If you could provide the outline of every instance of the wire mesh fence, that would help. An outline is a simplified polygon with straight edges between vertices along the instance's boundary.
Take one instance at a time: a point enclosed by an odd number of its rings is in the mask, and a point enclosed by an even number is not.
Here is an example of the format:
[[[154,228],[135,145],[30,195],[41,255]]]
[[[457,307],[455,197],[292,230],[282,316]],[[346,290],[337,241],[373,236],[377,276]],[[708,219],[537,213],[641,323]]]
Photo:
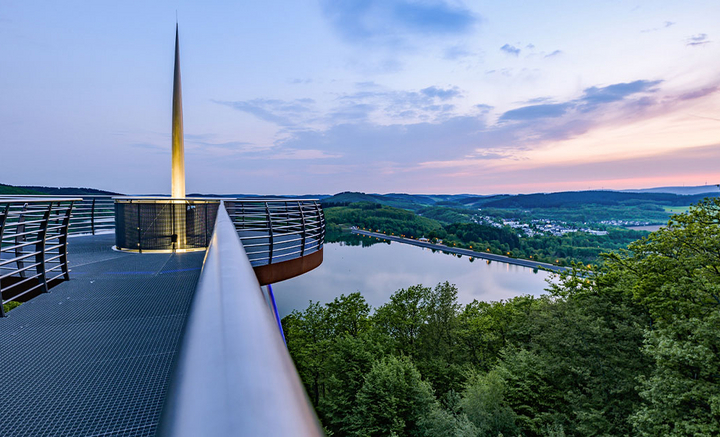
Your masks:
[[[116,247],[122,250],[153,251],[175,251],[205,249],[209,244],[220,201],[220,199],[202,199],[138,198],[115,198]]]

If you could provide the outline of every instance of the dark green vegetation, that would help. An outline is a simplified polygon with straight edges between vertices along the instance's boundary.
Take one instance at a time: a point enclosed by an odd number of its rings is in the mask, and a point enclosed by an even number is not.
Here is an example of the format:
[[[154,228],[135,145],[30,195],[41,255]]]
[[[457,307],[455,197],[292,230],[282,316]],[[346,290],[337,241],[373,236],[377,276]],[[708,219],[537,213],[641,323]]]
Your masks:
[[[323,206],[346,206],[356,202],[368,202],[410,210],[446,223],[469,221],[473,215],[479,214],[507,218],[546,219],[577,223],[598,222],[612,220],[635,221],[659,224],[664,224],[671,214],[666,211],[667,207],[689,206],[708,196],[720,196],[720,189],[709,185],[710,192],[702,194],[684,195],[669,193],[645,192],[589,191],[572,192],[544,193],[524,195],[497,195],[489,196],[467,195],[442,195],[370,194],[354,192],[345,192],[321,199]]]
[[[3,309],[5,313],[21,305],[21,302],[12,301],[6,304],[3,304]]]
[[[471,223],[446,225],[441,231],[428,233],[429,238],[442,238],[445,245],[450,245],[469,248],[501,254],[507,254],[516,258],[529,259],[562,265],[568,265],[574,261],[585,263],[593,263],[598,262],[601,253],[619,250],[625,248],[630,243],[647,234],[646,232],[635,231],[616,228],[609,230],[607,235],[594,235],[583,232],[570,233],[559,236],[547,235],[519,238],[516,232],[510,229]]]
[[[43,195],[116,195],[117,193],[90,188],[58,187],[32,186],[16,186],[0,184],[0,194]]]
[[[419,216],[410,211],[386,206],[377,203],[360,202],[341,207],[325,207],[324,211],[328,229],[337,230],[352,225],[367,229],[380,230],[388,234],[393,233],[399,235],[404,235],[420,237],[433,231],[438,231],[442,229],[442,225],[437,221]]]
[[[349,238],[341,230],[350,226],[355,226],[374,231],[380,231],[388,235],[402,235],[415,238],[426,237],[433,239],[442,239],[445,245],[460,247],[506,255],[521,258],[566,265],[573,261],[588,263],[598,262],[599,253],[619,250],[647,233],[612,227],[607,235],[593,235],[586,233],[571,233],[560,236],[545,235],[526,238],[518,238],[518,231],[505,227],[500,228],[476,223],[452,223],[418,215],[413,212],[376,203],[360,202],[339,207],[325,207],[325,212],[328,230],[327,241],[345,241],[351,244],[357,237]],[[456,212],[448,208],[432,207],[437,211],[446,210],[450,215]]]
[[[42,192],[26,188],[13,186],[10,185],[0,184],[0,194],[7,195],[13,195],[17,194],[28,195],[36,195],[43,194]]]
[[[359,293],[344,295],[323,306],[316,303],[283,319],[288,346],[310,397],[326,429],[335,436],[590,436],[613,435],[663,436],[712,436],[720,434],[720,255],[720,199],[705,200],[685,214],[675,216],[665,228],[631,244],[626,252],[609,255],[600,270],[576,270],[566,275],[541,298],[519,297],[505,302],[457,304],[457,289],[446,282],[433,289],[415,286],[395,292],[388,303],[372,311]]]

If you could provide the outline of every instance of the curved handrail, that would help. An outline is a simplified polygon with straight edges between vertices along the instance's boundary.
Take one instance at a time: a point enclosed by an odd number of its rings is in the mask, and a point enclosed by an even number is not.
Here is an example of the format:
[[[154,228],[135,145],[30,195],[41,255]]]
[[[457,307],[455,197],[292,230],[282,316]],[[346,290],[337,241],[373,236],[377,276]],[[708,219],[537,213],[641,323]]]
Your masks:
[[[69,271],[67,257],[67,240],[70,218],[74,202],[82,200],[78,198],[61,198],[47,197],[43,198],[7,197],[0,197],[0,303],[5,304],[37,290],[47,292],[51,282],[59,278],[69,279]],[[0,317],[6,314],[0,304]]]
[[[213,436],[246,435],[251,436],[322,436],[323,432],[276,326],[234,226],[223,204],[221,204],[189,315],[176,367],[161,418],[158,435],[175,437],[204,435]]]
[[[106,231],[114,231],[115,227],[115,217],[113,195],[0,195],[0,201],[6,201],[11,200],[17,202],[24,202],[31,203],[36,202],[59,201],[73,201],[74,205],[70,219],[70,224],[69,235],[85,235],[90,234],[94,235],[99,232]]]
[[[255,267],[277,263],[305,256],[322,250],[325,236],[325,221],[321,206],[315,199],[230,199],[226,200],[227,210],[230,217],[246,250],[251,263]]]

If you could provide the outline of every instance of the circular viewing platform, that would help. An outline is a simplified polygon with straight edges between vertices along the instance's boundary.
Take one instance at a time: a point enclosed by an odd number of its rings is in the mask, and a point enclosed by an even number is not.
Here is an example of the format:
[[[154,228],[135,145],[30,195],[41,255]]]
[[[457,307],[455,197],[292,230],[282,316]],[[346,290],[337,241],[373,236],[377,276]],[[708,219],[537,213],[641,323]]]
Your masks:
[[[180,199],[156,197],[116,197],[115,203],[116,249],[123,251],[144,252],[185,252],[206,249],[210,244],[219,207],[226,209],[259,282],[263,285],[277,282],[297,276],[315,268],[322,263],[325,232],[324,214],[319,203],[312,199],[274,199],[190,198]]]

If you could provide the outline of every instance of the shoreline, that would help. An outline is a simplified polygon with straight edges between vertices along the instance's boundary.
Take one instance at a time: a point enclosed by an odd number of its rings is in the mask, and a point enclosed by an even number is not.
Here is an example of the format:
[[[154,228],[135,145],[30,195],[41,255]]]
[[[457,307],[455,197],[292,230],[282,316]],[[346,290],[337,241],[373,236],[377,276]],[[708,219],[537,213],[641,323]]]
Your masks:
[[[350,232],[355,234],[364,235],[370,237],[381,238],[387,240],[445,252],[494,261],[535,269],[543,270],[557,273],[569,270],[569,267],[562,267],[547,263],[529,260],[507,257],[507,256],[484,252],[478,252],[468,249],[452,247],[395,236],[389,236],[385,234],[357,229],[351,229]]]

